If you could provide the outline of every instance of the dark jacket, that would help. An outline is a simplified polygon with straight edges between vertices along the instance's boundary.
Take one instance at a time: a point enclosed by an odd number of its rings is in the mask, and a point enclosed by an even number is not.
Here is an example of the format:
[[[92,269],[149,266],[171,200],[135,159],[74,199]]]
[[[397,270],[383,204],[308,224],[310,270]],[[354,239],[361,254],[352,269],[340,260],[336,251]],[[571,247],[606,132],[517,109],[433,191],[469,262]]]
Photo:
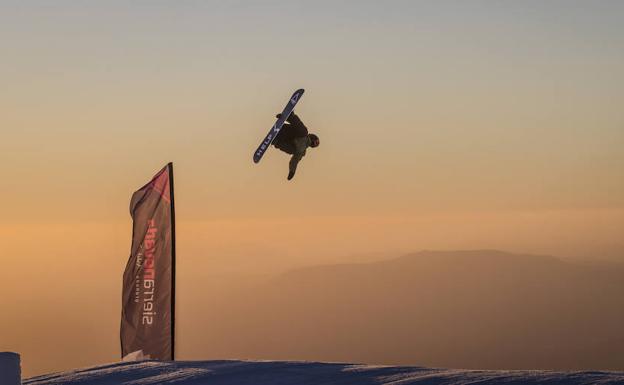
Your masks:
[[[306,127],[297,115],[293,112],[287,119],[272,144],[279,149],[289,154],[294,154],[298,151],[294,146],[294,140],[297,138],[308,137],[308,131]]]
[[[298,163],[306,153],[306,149],[311,145],[311,141],[308,135],[308,131],[306,127],[296,114],[295,116],[294,111],[288,118],[286,124],[285,122],[272,144],[277,148],[289,154],[293,155],[289,163],[289,180],[294,176]]]

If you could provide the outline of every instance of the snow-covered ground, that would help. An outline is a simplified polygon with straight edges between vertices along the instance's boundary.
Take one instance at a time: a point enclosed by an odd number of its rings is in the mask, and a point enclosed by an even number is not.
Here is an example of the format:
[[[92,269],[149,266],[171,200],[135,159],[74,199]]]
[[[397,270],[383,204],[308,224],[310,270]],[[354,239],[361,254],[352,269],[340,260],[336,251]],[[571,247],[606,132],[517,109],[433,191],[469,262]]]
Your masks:
[[[215,385],[304,385],[308,384],[321,385],[340,384],[361,385],[386,384],[398,385],[417,384],[525,384],[624,384],[624,372],[592,372],[510,371],[469,370],[438,369],[414,367],[381,366],[334,363],[267,361],[180,361],[172,362],[143,361],[139,362],[124,362],[34,377],[23,381],[23,385],[75,385],[79,384],[100,385],[138,385],[161,384],[192,385],[208,384]]]

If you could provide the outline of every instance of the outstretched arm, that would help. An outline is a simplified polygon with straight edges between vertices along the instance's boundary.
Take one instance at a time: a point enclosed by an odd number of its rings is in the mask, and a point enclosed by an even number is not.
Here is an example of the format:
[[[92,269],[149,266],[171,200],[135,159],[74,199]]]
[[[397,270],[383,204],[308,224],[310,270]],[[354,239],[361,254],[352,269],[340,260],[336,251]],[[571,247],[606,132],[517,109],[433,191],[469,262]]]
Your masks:
[[[297,166],[301,159],[305,156],[307,147],[308,147],[308,143],[309,139],[306,137],[300,137],[294,139],[295,150],[293,155],[289,163],[289,171],[288,180],[290,180],[294,177],[297,167]]]
[[[297,166],[300,160],[302,159],[303,155],[299,153],[295,153],[291,158],[290,162],[289,163],[289,169],[288,180],[291,180],[294,176],[296,172]]]

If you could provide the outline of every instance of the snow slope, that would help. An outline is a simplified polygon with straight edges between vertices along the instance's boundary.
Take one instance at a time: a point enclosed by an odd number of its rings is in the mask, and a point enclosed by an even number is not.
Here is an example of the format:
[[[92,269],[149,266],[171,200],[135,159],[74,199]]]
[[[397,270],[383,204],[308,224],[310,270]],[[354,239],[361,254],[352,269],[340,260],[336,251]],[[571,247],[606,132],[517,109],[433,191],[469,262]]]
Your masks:
[[[118,363],[34,377],[23,381],[24,385],[54,385],[58,384],[71,385],[85,384],[94,385],[138,385],[161,384],[192,385],[206,384],[217,385],[307,385],[357,384],[362,385],[385,384],[401,385],[416,384],[509,384],[624,384],[624,372],[587,372],[513,371],[467,370],[438,369],[415,367],[381,366],[334,363],[275,361],[178,361],[172,362],[142,361]]]

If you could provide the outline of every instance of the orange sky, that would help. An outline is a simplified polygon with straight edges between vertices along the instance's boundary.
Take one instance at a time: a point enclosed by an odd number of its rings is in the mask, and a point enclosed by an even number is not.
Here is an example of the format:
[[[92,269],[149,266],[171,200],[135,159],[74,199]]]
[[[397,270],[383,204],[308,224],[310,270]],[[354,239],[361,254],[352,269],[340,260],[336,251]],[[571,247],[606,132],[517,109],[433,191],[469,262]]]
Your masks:
[[[130,195],[170,160],[175,164],[180,280],[184,281],[184,262],[224,271],[272,271],[298,265],[373,258],[420,249],[494,248],[577,257],[612,257],[622,251],[621,230],[624,226],[624,114],[620,104],[624,97],[624,25],[620,3],[526,2],[521,4],[473,3],[354,2],[331,6],[329,2],[203,3],[192,2],[114,3],[76,3],[63,1],[38,6],[9,1],[0,6],[0,79],[0,168],[4,182],[0,191],[0,292],[15,294],[0,298],[1,322],[37,328],[37,305],[63,310],[65,303],[92,294],[109,304],[105,330],[115,330],[121,277],[129,251],[131,226],[128,210]],[[286,182],[288,156],[271,149],[259,165],[252,164],[251,155],[294,88],[307,89],[297,111],[310,130],[321,137],[321,147],[309,151],[292,182]],[[15,339],[0,327],[0,350],[32,351],[25,335]],[[78,317],[87,324],[100,322],[90,313]]]

